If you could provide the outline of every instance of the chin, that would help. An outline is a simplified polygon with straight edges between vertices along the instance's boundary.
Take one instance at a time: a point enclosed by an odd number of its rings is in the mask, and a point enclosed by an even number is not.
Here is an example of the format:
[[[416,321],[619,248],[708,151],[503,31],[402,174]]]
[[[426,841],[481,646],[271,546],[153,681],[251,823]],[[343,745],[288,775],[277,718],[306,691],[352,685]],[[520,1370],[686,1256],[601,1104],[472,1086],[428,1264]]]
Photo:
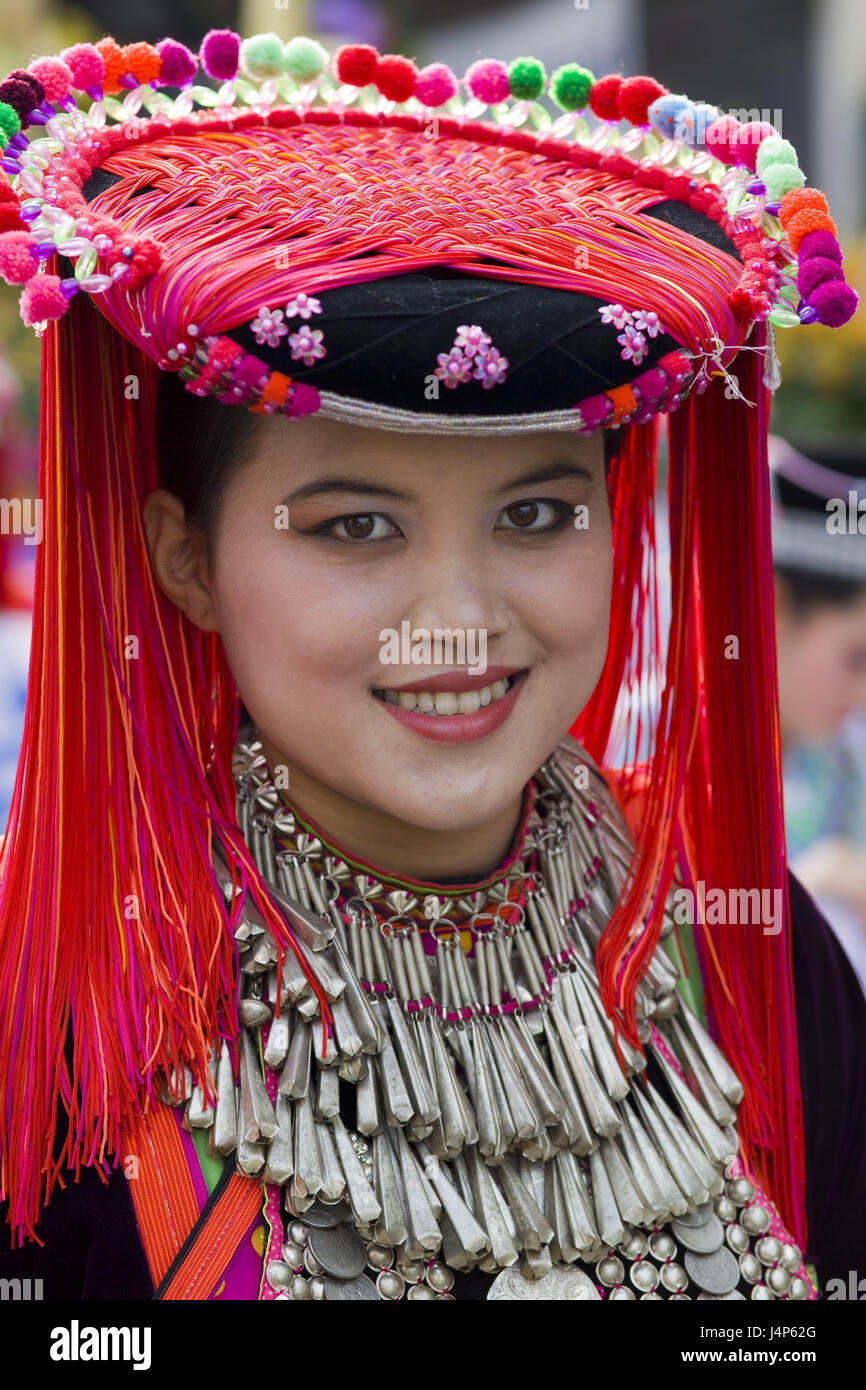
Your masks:
[[[482,782],[476,777],[461,778],[459,773],[440,785],[432,786],[421,777],[405,776],[399,789],[385,788],[384,799],[376,796],[374,804],[406,824],[430,831],[450,831],[471,830],[492,820],[518,801],[531,772],[524,777],[516,776],[513,766],[492,776],[486,771]]]

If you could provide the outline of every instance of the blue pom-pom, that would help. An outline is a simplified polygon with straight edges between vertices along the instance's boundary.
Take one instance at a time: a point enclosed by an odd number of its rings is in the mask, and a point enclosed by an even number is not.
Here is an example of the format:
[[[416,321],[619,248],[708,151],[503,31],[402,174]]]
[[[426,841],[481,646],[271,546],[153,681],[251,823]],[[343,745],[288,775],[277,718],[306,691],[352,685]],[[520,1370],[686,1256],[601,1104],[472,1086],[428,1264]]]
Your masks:
[[[708,127],[719,118],[720,114],[718,107],[704,103],[694,104],[694,123],[692,136],[687,143],[696,147],[704,147],[706,143],[705,134]]]
[[[648,109],[649,122],[654,132],[662,139],[685,140],[685,124],[689,119],[693,110],[692,104],[684,95],[665,94],[651,103]]]

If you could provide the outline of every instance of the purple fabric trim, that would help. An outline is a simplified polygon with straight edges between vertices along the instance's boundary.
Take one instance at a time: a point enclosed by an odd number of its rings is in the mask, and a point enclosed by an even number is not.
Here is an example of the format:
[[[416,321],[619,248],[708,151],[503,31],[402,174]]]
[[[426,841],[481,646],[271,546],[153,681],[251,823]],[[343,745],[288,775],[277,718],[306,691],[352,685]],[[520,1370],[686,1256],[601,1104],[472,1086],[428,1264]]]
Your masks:
[[[207,1201],[207,1190],[192,1136],[182,1125],[184,1106],[174,1106],[172,1111],[182,1142],[184,1152],[195,1194],[198,1211],[200,1215]]]

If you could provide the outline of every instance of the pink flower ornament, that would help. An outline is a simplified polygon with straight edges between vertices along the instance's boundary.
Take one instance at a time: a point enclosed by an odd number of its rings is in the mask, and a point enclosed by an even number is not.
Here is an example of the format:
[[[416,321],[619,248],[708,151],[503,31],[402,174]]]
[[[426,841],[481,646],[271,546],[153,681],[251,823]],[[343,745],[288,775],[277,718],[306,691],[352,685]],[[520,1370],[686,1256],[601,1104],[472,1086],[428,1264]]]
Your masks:
[[[626,325],[632,322],[632,314],[619,303],[605,305],[599,311],[602,323],[613,324],[618,330],[622,330]]]
[[[621,357],[627,361],[632,361],[635,365],[639,365],[647,355],[647,344],[645,335],[632,326],[627,324],[623,333],[618,335],[617,340],[622,346]]]
[[[466,349],[467,355],[472,356],[490,347],[492,341],[490,336],[478,325],[463,325],[458,327],[454,347]]]
[[[648,336],[654,338],[665,331],[657,313],[651,310],[638,310],[633,317],[633,323],[634,327]]]
[[[304,326],[297,332],[289,335],[288,342],[291,349],[291,355],[294,360],[302,360],[306,366],[312,366],[317,359],[323,358],[328,352],[322,343],[323,335],[322,330],[314,329]]]
[[[287,318],[298,317],[309,320],[313,313],[322,313],[322,307],[319,299],[304,292],[298,292],[286,305],[285,311]]]
[[[289,331],[282,321],[284,317],[283,311],[279,309],[271,310],[266,306],[260,306],[257,317],[253,319],[250,325],[258,345],[266,344],[274,349],[278,346],[280,337],[285,335]]]
[[[433,374],[450,389],[454,389],[460,383],[469,381],[472,377],[473,363],[471,357],[466,356],[461,347],[454,346],[448,353],[438,353],[437,358],[437,366]]]
[[[476,355],[475,360],[476,368],[473,374],[474,378],[481,381],[484,389],[489,389],[505,380],[509,360],[500,354],[499,350],[491,346],[487,351]]]

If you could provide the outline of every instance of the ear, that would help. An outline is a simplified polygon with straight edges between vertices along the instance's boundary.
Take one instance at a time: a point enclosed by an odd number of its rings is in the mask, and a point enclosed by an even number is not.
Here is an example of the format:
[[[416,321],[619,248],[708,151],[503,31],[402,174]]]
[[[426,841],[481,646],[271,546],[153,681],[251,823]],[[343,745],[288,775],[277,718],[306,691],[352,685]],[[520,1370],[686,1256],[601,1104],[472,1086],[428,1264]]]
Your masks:
[[[196,626],[206,631],[219,631],[218,619],[210,588],[205,536],[187,526],[184,505],[178,497],[162,488],[149,494],[143,507],[143,517],[152,568],[158,585],[168,597]]]

